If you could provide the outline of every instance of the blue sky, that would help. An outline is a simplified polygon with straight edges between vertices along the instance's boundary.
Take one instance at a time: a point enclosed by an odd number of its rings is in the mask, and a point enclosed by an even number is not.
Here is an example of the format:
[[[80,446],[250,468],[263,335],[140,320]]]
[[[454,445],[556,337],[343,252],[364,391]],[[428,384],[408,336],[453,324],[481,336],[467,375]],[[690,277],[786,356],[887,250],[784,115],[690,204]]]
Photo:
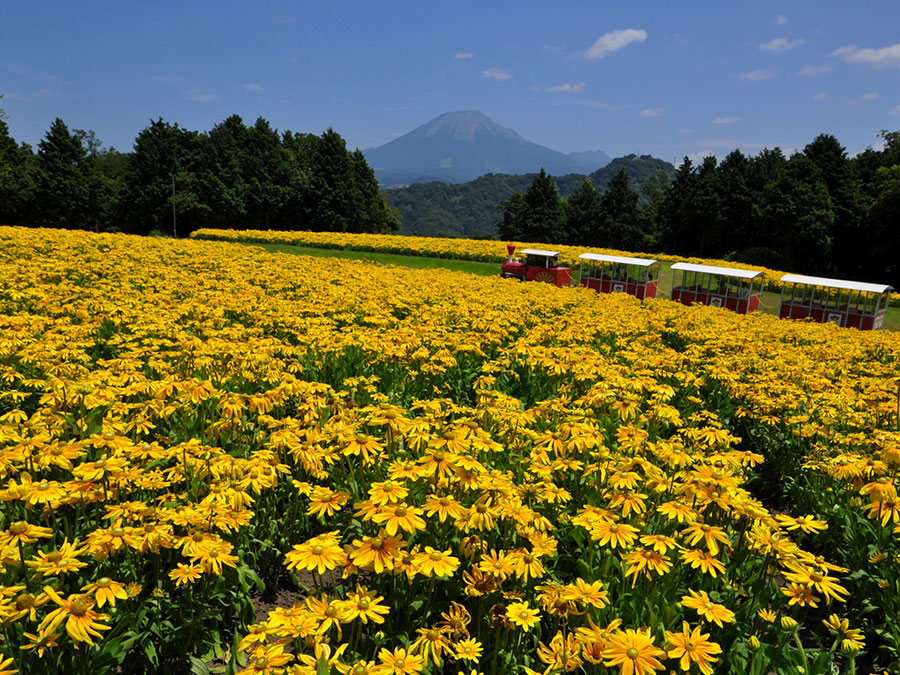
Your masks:
[[[130,150],[136,134],[156,117],[204,131],[234,112],[250,123],[262,115],[276,128],[318,133],[332,126],[354,147],[377,147],[447,111],[477,109],[528,139],[561,151],[604,150],[611,155],[652,154],[667,160],[710,153],[722,156],[737,147],[752,155],[764,147],[801,148],[820,133],[833,133],[852,155],[877,142],[879,129],[900,130],[900,4],[899,0],[743,2],[413,2],[130,2],[29,0],[0,6],[0,94],[15,139],[36,144],[58,115],[72,128],[93,129],[104,144]]]

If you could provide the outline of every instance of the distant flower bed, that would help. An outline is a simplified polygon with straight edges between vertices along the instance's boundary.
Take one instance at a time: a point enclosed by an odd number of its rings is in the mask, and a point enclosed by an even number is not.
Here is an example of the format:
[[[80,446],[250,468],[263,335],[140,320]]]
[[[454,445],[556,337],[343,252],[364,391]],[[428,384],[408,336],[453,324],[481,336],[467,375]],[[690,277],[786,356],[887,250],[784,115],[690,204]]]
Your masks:
[[[761,272],[765,274],[767,290],[779,292],[783,286],[780,280],[786,272],[747,264],[715,259],[679,256],[660,253],[638,253],[609,249],[521,242],[393,235],[294,231],[201,229],[191,234],[192,238],[250,243],[265,243],[395,254],[500,263],[507,258],[506,243],[515,243],[518,252],[525,248],[551,249],[560,252],[560,263],[577,268],[579,263],[578,256],[587,252],[623,256],[651,258],[668,262],[685,262]],[[891,293],[890,306],[900,306],[900,293]]]

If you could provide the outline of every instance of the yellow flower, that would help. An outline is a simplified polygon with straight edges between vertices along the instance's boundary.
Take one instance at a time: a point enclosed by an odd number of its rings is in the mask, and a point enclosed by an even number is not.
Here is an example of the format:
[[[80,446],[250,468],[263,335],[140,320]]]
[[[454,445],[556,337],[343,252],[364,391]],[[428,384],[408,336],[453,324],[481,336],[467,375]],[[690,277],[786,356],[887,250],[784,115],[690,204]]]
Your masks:
[[[385,599],[361,586],[357,586],[356,591],[349,593],[346,600],[338,603],[340,620],[345,624],[358,619],[364,624],[371,622],[377,624],[385,623],[383,616],[389,613],[389,607],[379,603]]]
[[[687,608],[695,609],[700,616],[705,620],[716,623],[719,627],[723,627],[723,623],[730,623],[735,621],[735,616],[733,612],[722,605],[712,602],[705,591],[696,592],[689,589],[689,595],[683,596],[679,604]]]
[[[197,565],[189,565],[178,562],[176,569],[169,571],[169,577],[176,582],[176,586],[180,586],[195,582],[202,574],[203,568]]]
[[[618,547],[627,548],[633,544],[637,537],[638,532],[637,528],[627,524],[610,521],[602,520],[593,525],[591,529],[591,538],[599,543],[600,547],[608,545],[613,549]]]
[[[467,661],[471,661],[477,664],[479,661],[483,650],[482,645],[479,641],[469,638],[456,642],[453,646],[453,651],[457,659]]]
[[[663,665],[657,658],[665,656],[665,652],[655,646],[649,631],[628,629],[625,631],[617,630],[611,635],[603,652],[604,666],[608,668],[619,666],[619,675],[651,675],[654,671],[663,669]]]
[[[524,602],[511,603],[507,606],[505,614],[506,618],[515,625],[527,631],[537,624],[541,618],[538,610],[529,607],[528,601]]]
[[[96,599],[97,605],[100,609],[107,602],[114,607],[116,598],[121,599],[128,599],[128,594],[123,585],[114,581],[108,577],[102,577],[96,581],[81,588]]]
[[[380,662],[373,671],[373,675],[415,675],[422,672],[426,664],[423,658],[414,654],[408,652],[403,648],[398,648],[393,651],[382,648],[379,653],[378,657]]]
[[[385,530],[389,536],[396,535],[400,529],[412,533],[426,528],[426,523],[421,517],[422,509],[400,502],[395,504],[390,504],[374,514],[373,519],[375,523],[384,525]]]
[[[312,538],[303,544],[294,546],[292,550],[285,555],[285,559],[288,569],[304,569],[309,571],[316,570],[320,575],[327,571],[347,564],[348,556],[338,544],[339,533],[335,531]]]
[[[353,547],[349,551],[349,559],[355,565],[363,569],[372,567],[378,575],[386,570],[392,569],[394,561],[398,558],[405,543],[400,537],[391,537],[383,530],[375,537],[367,537],[362,540],[353,540]]]
[[[64,621],[66,622],[66,631],[75,642],[85,642],[90,645],[94,644],[92,637],[102,637],[101,631],[110,629],[110,627],[99,622],[108,619],[108,615],[99,613],[93,611],[93,601],[89,596],[77,595],[70,595],[66,600],[59,596],[52,587],[45,586],[44,591],[59,607],[45,617],[39,626],[39,632],[49,634]]]
[[[459,566],[459,559],[451,555],[451,550],[441,551],[437,550],[430,546],[425,546],[425,550],[414,557],[414,563],[418,571],[422,574],[429,577],[434,576],[443,577],[452,576],[455,571]]]
[[[668,644],[667,649],[667,658],[680,659],[680,666],[682,670],[689,671],[692,663],[696,663],[702,672],[706,675],[711,675],[713,671],[711,663],[715,663],[718,659],[714,654],[719,654],[723,651],[718,643],[708,641],[709,635],[702,633],[699,627],[691,628],[687,622],[683,622],[682,633],[677,633],[666,631],[665,636]]]
[[[43,658],[44,650],[53,648],[57,646],[56,640],[60,637],[61,633],[41,632],[39,630],[38,634],[34,634],[27,632],[23,633],[24,637],[28,638],[29,642],[20,646],[21,650],[29,650],[34,649],[37,653],[39,658]],[[1,668],[4,663],[0,663]],[[0,675],[2,675],[2,671],[0,671]]]

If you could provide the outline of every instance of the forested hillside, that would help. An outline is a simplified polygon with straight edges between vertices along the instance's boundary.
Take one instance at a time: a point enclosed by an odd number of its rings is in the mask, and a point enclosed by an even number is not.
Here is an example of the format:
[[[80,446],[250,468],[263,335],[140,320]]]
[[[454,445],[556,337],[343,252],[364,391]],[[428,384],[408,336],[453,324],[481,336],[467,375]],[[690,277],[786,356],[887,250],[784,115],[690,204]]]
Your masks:
[[[573,193],[564,198],[548,175],[540,173],[524,193],[518,193],[503,202],[499,236],[506,239],[592,246],[727,259],[805,273],[900,284],[896,254],[900,247],[900,132],[882,132],[883,150],[868,149],[851,159],[835,137],[821,134],[801,151],[789,157],[777,148],[748,157],[736,149],[720,162],[709,156],[696,166],[686,156],[668,186],[656,175],[644,182],[639,195],[633,188],[624,167],[611,178],[604,192],[587,180]]]
[[[401,233],[422,236],[454,236],[472,238],[497,237],[497,225],[503,217],[497,206],[517,192],[524,192],[538,174],[513,175],[503,174],[488,174],[473,181],[457,184],[448,184],[437,181],[384,191],[387,201],[400,215]],[[640,190],[646,181],[653,176],[664,187],[668,177],[674,176],[675,168],[665,161],[648,156],[630,155],[615,159],[608,165],[591,174],[590,178],[597,188],[603,190],[613,175],[622,168],[630,178],[633,189]],[[562,198],[569,197],[587,178],[582,174],[569,174],[551,178]]]
[[[294,229],[360,232],[387,232],[397,226],[381,195],[373,173],[360,150],[348,151],[344,139],[331,128],[321,135],[275,131],[262,117],[249,127],[235,114],[206,132],[192,131],[159,119],[137,134],[132,152],[126,153],[103,147],[92,131],[71,130],[57,117],[35,152],[28,144],[17,145],[0,117],[0,224],[45,226],[101,230],[114,229],[143,234],[156,230],[183,235],[201,227]]]

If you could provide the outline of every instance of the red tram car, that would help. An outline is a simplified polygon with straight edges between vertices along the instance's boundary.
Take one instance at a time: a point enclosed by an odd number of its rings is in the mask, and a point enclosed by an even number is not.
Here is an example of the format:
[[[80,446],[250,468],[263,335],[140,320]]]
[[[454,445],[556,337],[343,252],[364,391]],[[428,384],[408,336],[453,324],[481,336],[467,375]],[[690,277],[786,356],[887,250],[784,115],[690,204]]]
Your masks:
[[[673,275],[671,300],[687,305],[697,303],[717,307],[722,307],[743,314],[758,310],[765,279],[764,273],[754,271],[680,262],[672,265]],[[681,272],[681,283],[678,283],[678,272]]]
[[[590,253],[584,253],[578,257],[581,261],[580,286],[594,289],[602,293],[627,293],[642,300],[656,297],[661,266],[657,260]]]
[[[807,319],[822,323],[831,322],[843,327],[851,327],[863,330],[875,330],[882,328],[892,289],[889,285],[867,283],[792,274],[787,274],[781,277],[782,285],[780,318]]]

